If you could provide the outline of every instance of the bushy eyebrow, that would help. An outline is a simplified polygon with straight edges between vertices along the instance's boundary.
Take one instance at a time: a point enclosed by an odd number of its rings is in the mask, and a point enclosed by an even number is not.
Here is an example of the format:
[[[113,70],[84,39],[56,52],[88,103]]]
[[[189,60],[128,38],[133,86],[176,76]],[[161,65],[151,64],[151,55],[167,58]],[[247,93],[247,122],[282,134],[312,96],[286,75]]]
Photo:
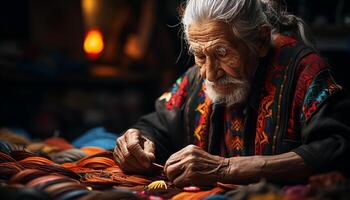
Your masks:
[[[222,41],[217,41],[219,42],[215,42],[209,46],[209,49],[213,50],[214,51],[215,51],[220,48],[223,48],[227,50],[228,49],[228,45],[227,43]],[[203,49],[199,46],[202,46],[198,44],[192,45],[194,44],[190,44],[188,49],[190,50],[188,52],[191,54],[198,53],[202,53],[203,51]]]
[[[201,49],[197,47],[193,47],[192,45],[189,45],[188,50],[188,52],[192,54],[200,52],[202,52],[202,50]]]

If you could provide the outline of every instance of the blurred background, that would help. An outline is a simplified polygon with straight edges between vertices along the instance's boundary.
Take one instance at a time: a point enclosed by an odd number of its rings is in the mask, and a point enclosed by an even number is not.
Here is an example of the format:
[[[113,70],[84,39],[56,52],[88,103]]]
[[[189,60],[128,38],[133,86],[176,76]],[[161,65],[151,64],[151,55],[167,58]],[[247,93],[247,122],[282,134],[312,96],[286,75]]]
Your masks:
[[[15,131],[23,131],[38,139],[56,135],[72,140],[92,128],[102,126],[109,132],[120,133],[135,122],[140,116],[153,110],[154,100],[173,83],[177,76],[193,64],[193,60],[183,48],[179,23],[178,8],[182,1],[178,0],[13,0],[1,2],[0,10],[0,127],[8,127]],[[335,70],[339,82],[349,89],[350,81],[346,73],[350,65],[350,8],[349,1],[341,0],[326,1],[314,0],[287,0],[288,10],[302,17],[311,27],[317,47]]]

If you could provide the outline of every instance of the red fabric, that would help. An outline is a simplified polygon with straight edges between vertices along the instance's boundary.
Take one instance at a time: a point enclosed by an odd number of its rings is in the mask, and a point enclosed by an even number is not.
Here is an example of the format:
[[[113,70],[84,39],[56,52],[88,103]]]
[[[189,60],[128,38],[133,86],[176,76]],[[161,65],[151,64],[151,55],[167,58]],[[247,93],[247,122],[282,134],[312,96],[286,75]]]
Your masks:
[[[319,55],[315,53],[311,53],[301,60],[297,71],[296,77],[300,77],[299,78],[296,84],[296,90],[293,101],[292,106],[291,115],[289,119],[289,123],[287,131],[287,137],[291,139],[295,139],[296,135],[295,134],[295,122],[300,122],[300,112],[297,112],[302,110],[302,106],[305,95],[315,76],[323,69],[327,67],[327,63]]]
[[[58,150],[65,150],[72,149],[73,147],[70,143],[63,138],[59,137],[52,137],[50,138],[49,138],[43,141],[44,144],[57,147],[60,149]]]
[[[284,77],[286,66],[282,66],[280,63],[281,52],[282,48],[289,46],[295,46],[298,42],[293,38],[284,35],[278,34],[273,37],[274,49],[274,54],[272,59],[272,63],[268,67],[268,71],[266,80],[264,84],[263,93],[260,98],[260,102],[258,110],[257,126],[256,130],[255,141],[255,155],[262,155],[265,149],[269,146],[269,142],[271,142],[271,138],[269,138],[269,134],[272,130],[271,131],[272,124],[270,124],[272,120],[272,111],[274,104],[278,104],[275,101],[275,94],[280,81],[284,81]]]
[[[179,85],[177,91],[173,94],[171,96],[170,100],[165,104],[166,108],[170,110],[174,108],[180,108],[184,100],[187,95],[186,86],[187,88],[188,82],[188,76],[184,76]]]

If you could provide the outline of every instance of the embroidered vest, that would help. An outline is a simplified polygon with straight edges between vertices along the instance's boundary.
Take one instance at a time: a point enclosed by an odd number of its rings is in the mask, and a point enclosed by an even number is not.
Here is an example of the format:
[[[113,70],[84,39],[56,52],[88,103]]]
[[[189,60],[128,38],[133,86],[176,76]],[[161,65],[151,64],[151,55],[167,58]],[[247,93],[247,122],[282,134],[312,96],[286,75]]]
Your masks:
[[[267,155],[281,153],[291,149],[285,149],[281,144],[284,136],[287,131],[295,84],[295,79],[294,75],[298,64],[300,60],[312,51],[304,45],[293,45],[275,49],[274,56],[267,66],[262,70],[257,78],[262,81],[258,90],[259,95],[255,97],[257,101],[255,106],[257,110],[241,107],[229,111],[225,108],[216,109],[216,105],[212,103],[205,93],[205,87],[202,80],[198,79],[196,83],[197,87],[193,88],[186,105],[185,110],[185,121],[187,125],[188,132],[193,133],[189,138],[191,142],[197,145],[210,153],[224,156],[259,155]]]
[[[228,157],[245,155],[265,155],[278,154],[289,151],[301,145],[301,139],[300,132],[305,124],[329,96],[342,89],[333,80],[329,69],[324,60],[307,48],[291,38],[282,35],[275,40],[276,46],[270,56],[259,65],[252,87],[250,96],[246,105],[233,108],[229,110],[223,105],[212,103],[205,93],[205,85],[199,76],[197,67],[190,68],[183,76],[179,78],[170,91],[163,94],[159,99],[160,110],[163,106],[171,123],[175,126],[171,131],[175,135],[179,134],[179,148],[189,144],[195,144],[210,153]]]

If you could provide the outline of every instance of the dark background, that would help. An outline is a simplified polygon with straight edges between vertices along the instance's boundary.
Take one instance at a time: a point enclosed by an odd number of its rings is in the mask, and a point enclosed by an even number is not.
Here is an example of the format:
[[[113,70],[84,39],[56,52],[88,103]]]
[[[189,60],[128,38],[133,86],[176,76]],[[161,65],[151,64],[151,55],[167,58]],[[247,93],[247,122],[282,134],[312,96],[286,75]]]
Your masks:
[[[184,72],[194,61],[185,53],[180,51],[183,44],[179,25],[178,8],[181,1],[169,0],[48,0],[13,0],[1,2],[0,12],[0,126],[21,128],[35,137],[47,137],[58,131],[66,138],[70,140],[80,135],[92,127],[103,126],[112,132],[119,133],[136,121],[140,116],[153,110],[153,102],[161,93],[171,85],[178,75]],[[350,83],[347,70],[350,65],[350,7],[348,1],[342,0],[327,1],[311,0],[288,0],[288,10],[302,17],[311,27],[317,46],[335,70],[338,81],[349,89]],[[88,58],[82,49],[85,33],[91,28],[98,28],[104,36],[105,48],[103,53],[94,59]],[[146,42],[141,56],[134,56],[125,50],[134,35]],[[99,2],[93,14],[87,17],[83,2],[88,3]]]

